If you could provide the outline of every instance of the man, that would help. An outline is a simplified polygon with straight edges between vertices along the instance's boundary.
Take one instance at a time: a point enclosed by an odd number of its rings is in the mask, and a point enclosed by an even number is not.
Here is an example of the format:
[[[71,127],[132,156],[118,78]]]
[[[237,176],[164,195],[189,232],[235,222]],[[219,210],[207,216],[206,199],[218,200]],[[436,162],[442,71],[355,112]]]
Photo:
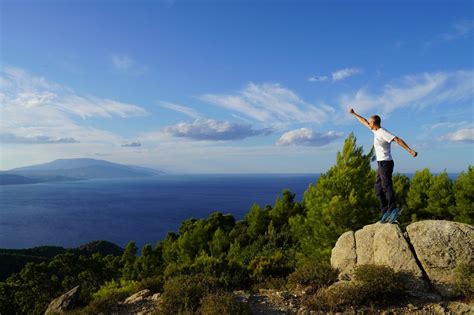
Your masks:
[[[374,132],[374,145],[378,167],[377,172],[376,182],[374,186],[376,194],[380,201],[382,215],[379,222],[383,223],[387,222],[392,223],[398,223],[397,219],[401,211],[396,205],[396,201],[392,183],[392,176],[394,164],[391,154],[391,142],[394,141],[410,153],[413,157],[417,157],[417,152],[413,150],[400,138],[394,135],[389,131],[381,126],[381,118],[377,115],[370,116],[369,121],[356,113],[351,107],[349,110],[350,114],[354,115],[360,122]]]

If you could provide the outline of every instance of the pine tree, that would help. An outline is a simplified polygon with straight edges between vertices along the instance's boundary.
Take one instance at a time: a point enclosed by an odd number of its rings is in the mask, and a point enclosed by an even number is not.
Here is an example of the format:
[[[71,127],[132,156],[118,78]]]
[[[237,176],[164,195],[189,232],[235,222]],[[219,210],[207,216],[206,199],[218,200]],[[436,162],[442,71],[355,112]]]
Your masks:
[[[433,177],[428,168],[426,168],[421,171],[416,171],[410,182],[410,187],[407,196],[407,204],[408,210],[411,215],[411,221],[414,222],[420,219],[426,219],[430,218],[430,216],[426,209],[428,205],[428,194],[431,186],[433,182]]]
[[[370,161],[374,154],[373,147],[368,154],[363,154],[363,148],[357,146],[355,137],[352,132],[345,141],[342,152],[338,152],[335,165],[327,172],[320,175],[315,186],[310,184],[304,195],[303,204],[307,211],[306,215],[298,215],[290,219],[291,230],[299,241],[304,255],[317,257],[328,256],[338,237],[347,230],[355,230],[376,220],[379,213],[377,200],[374,192],[375,172],[371,170]]]
[[[474,168],[471,164],[468,168],[467,172],[463,172],[459,174],[455,182],[454,187],[454,192],[456,204],[456,207],[452,210],[454,215],[454,220],[470,224],[474,224]]]
[[[430,214],[432,219],[441,219],[452,220],[453,216],[452,215],[453,208],[455,207],[455,201],[453,191],[453,184],[446,171],[445,171],[433,177],[432,183],[428,192],[428,197],[426,211]]]

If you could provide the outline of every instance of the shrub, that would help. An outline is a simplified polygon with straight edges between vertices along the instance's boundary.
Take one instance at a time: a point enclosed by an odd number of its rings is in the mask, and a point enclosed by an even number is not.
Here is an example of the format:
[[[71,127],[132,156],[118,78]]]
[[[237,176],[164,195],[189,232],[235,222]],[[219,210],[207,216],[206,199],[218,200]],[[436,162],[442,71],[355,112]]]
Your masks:
[[[464,263],[466,264],[461,264],[456,267],[455,272],[455,285],[458,292],[462,295],[466,297],[470,298],[474,297],[474,263]]]
[[[82,309],[77,313],[87,315],[89,314],[110,313],[112,307],[124,299],[129,296],[126,293],[117,291],[110,291],[107,295],[103,295],[99,297],[94,298],[85,308]],[[74,312],[70,312],[67,314],[74,314]]]
[[[195,274],[193,275],[180,275],[167,280],[164,285],[164,292],[162,296],[163,301],[159,313],[168,314],[191,314],[199,309],[201,298],[220,289],[220,284],[215,277],[210,277],[200,274]]]
[[[357,295],[357,287],[351,283],[347,281],[342,281],[334,284],[329,287],[325,288],[319,288],[316,293],[311,295],[304,299],[302,303],[306,308],[310,310],[325,311],[329,311],[331,312],[339,309],[342,307],[352,305],[356,305],[361,302],[359,293]]]
[[[251,286],[251,291],[254,292],[258,292],[259,289],[270,289],[281,290],[286,288],[287,282],[285,278],[279,277],[268,277],[268,278],[260,282],[256,283]]]
[[[205,315],[220,315],[224,314],[243,315],[248,315],[252,314],[249,305],[246,303],[236,300],[235,296],[231,292],[219,291],[220,292],[210,293],[203,297],[200,301],[201,305],[198,311],[198,314]]]
[[[394,297],[398,299],[400,296],[404,296],[406,291],[405,283],[407,274],[400,272],[395,272],[391,267],[378,265],[372,265],[368,264],[366,265],[362,265],[355,268],[354,277],[355,285],[358,287],[362,302],[374,302],[383,301],[390,302]]]
[[[163,291],[163,281],[162,277],[157,276],[153,277],[146,278],[137,283],[136,292],[146,289],[150,289],[149,290],[154,293]]]
[[[400,302],[400,298],[404,298],[406,291],[405,283],[407,274],[403,272],[396,272],[391,268],[387,266],[371,265],[362,265],[355,268],[353,281],[344,281],[338,282],[327,288],[321,288],[314,294],[307,299],[304,303],[308,308],[321,311],[334,311],[349,306],[354,306],[374,304],[386,305]]]
[[[288,286],[291,288],[310,286],[314,288],[326,287],[331,284],[337,280],[337,271],[331,267],[329,263],[316,260],[307,260],[292,273],[288,277]]]
[[[137,281],[126,280],[120,279],[120,281],[113,280],[102,285],[97,292],[92,295],[93,300],[107,299],[109,297],[113,296],[115,297],[122,296],[125,298],[134,293],[137,292]]]

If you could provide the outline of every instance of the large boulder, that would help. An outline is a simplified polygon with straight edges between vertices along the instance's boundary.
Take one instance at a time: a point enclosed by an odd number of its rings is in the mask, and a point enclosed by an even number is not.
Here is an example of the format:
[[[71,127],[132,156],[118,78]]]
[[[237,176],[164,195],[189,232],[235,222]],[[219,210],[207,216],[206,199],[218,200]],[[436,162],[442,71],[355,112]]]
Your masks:
[[[354,233],[353,231],[349,231],[342,234],[337,241],[336,246],[332,249],[331,258],[331,265],[335,268],[339,270],[339,278],[342,279],[346,278],[346,276],[351,274],[353,271],[357,261],[356,246]]]
[[[68,310],[73,309],[76,305],[80,292],[80,286],[73,287],[74,288],[62,295],[50,302],[49,306],[45,312],[45,315],[52,314],[61,314]]]
[[[407,227],[407,231],[410,241],[423,268],[436,290],[443,296],[448,297],[452,297],[456,295],[455,285],[456,267],[462,264],[472,264],[474,255],[474,227],[470,225],[456,222],[441,220],[426,220],[413,223]]]
[[[426,288],[426,284],[423,278],[423,274],[409,245],[398,225],[375,223],[364,227],[356,232],[347,232],[341,235],[331,253],[331,263],[334,268],[338,269],[340,279],[350,277],[355,267],[361,265],[368,264],[385,265],[391,267],[398,272],[405,272],[409,281],[410,291],[417,292]]]

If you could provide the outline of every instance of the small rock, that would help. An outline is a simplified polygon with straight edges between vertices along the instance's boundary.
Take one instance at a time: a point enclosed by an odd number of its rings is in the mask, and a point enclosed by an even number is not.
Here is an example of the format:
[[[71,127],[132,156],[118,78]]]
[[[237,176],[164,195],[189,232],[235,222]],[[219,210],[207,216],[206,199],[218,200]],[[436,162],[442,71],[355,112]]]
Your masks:
[[[79,291],[80,286],[77,286],[72,289],[66,293],[55,299],[50,303],[46,311],[45,310],[45,315],[49,314],[64,313],[64,311],[73,309],[76,305],[76,303],[80,293],[80,289]]]
[[[146,289],[144,289],[132,295],[125,299],[123,303],[126,304],[133,304],[144,300],[144,298],[145,298],[151,295],[151,294],[150,290]]]

